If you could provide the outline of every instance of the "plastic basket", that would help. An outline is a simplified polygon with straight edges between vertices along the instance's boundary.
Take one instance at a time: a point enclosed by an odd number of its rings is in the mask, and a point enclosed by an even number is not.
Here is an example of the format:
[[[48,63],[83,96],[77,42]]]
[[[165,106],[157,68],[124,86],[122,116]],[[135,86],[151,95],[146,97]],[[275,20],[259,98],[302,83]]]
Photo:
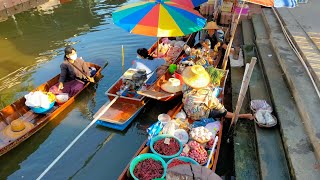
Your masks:
[[[149,158],[156,160],[156,161],[160,161],[164,169],[164,172],[161,178],[164,178],[166,175],[167,168],[167,164],[165,162],[160,156],[154,154],[148,153],[144,153],[146,154],[142,154],[136,157],[131,161],[129,169],[131,176],[136,180],[138,180],[138,178],[134,176],[134,169],[137,164],[141,161],[145,160],[146,159],[151,159]]]
[[[192,164],[196,165],[200,165],[198,162],[193,159],[189,157],[179,156],[180,157],[176,157],[172,159],[170,159],[167,163],[167,168],[171,162],[175,159],[176,159],[186,162],[190,162]]]
[[[50,104],[49,108],[35,107],[29,107],[34,113],[41,114],[45,114],[50,111],[53,107],[55,103],[55,101],[54,101]]]
[[[182,143],[181,142],[178,138],[174,137],[175,136],[164,134],[166,135],[160,135],[156,136],[151,139],[150,148],[153,153],[159,156],[165,160],[165,161],[169,161],[168,160],[178,156],[181,154],[183,147]],[[159,153],[155,151],[153,147],[156,142],[162,139],[164,139],[165,138],[173,138],[177,140],[179,144],[180,148],[178,152],[176,154],[169,156],[164,155],[160,154]]]
[[[265,124],[261,123],[257,120],[256,113],[254,115],[254,120],[257,124],[259,127],[264,127],[269,128],[275,126],[277,123],[277,118],[273,115],[272,115],[270,111],[270,114],[273,118],[275,121],[275,123],[271,124]],[[266,110],[259,110],[262,111],[268,111]]]
[[[272,107],[264,100],[251,100],[250,105],[251,110],[254,112],[258,111],[259,110],[267,110],[271,112],[273,111]]]

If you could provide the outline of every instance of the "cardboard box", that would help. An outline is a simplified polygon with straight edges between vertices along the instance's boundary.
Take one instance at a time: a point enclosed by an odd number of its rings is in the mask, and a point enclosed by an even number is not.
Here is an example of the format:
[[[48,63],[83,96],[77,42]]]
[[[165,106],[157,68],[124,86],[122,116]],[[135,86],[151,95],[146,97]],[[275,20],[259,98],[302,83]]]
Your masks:
[[[223,2],[223,3],[221,7],[221,11],[224,12],[231,12],[232,11],[233,3],[231,2]]]

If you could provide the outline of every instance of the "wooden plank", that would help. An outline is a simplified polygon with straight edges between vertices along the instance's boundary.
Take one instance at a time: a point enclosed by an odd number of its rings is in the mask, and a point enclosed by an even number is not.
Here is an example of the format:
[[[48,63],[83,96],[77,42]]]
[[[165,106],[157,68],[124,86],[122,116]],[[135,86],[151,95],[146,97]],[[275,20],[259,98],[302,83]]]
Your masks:
[[[175,95],[175,94],[168,93],[160,91],[144,90],[142,91],[138,91],[137,93],[144,96],[159,100],[160,99],[171,97]]]
[[[247,64],[244,75],[240,91],[238,101],[236,107],[236,109],[233,116],[230,126],[229,131],[232,125],[237,123],[239,113],[242,106],[242,104],[244,100],[245,95],[247,91],[249,84],[253,69],[256,63],[257,59],[256,57],[252,57],[251,62],[250,64]]]

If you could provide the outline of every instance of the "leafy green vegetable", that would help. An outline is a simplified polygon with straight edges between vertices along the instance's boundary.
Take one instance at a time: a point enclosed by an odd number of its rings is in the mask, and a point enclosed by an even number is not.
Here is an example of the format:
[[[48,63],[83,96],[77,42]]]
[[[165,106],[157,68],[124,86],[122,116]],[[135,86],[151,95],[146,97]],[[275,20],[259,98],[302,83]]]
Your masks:
[[[223,77],[224,77],[225,73],[225,71],[221,69],[215,68],[212,66],[208,66],[206,69],[206,70],[209,74],[211,79],[211,83],[214,85],[220,85],[220,82]]]

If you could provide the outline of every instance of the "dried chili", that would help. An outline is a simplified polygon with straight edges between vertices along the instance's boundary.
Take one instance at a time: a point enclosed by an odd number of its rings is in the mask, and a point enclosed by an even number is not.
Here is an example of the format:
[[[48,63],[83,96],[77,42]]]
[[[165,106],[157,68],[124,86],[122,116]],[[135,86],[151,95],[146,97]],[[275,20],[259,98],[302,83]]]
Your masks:
[[[156,161],[156,160],[149,158],[151,159],[146,159],[142,161],[141,161],[136,165],[134,169],[134,176],[140,180],[151,180],[157,178],[161,178],[164,172],[164,169],[160,161]]]
[[[166,139],[162,139],[156,142],[153,147],[155,151],[162,155],[164,155],[168,156],[173,155],[179,152],[180,148],[180,145],[178,141],[174,138],[170,138],[170,143],[169,145],[164,143],[164,140]]]

